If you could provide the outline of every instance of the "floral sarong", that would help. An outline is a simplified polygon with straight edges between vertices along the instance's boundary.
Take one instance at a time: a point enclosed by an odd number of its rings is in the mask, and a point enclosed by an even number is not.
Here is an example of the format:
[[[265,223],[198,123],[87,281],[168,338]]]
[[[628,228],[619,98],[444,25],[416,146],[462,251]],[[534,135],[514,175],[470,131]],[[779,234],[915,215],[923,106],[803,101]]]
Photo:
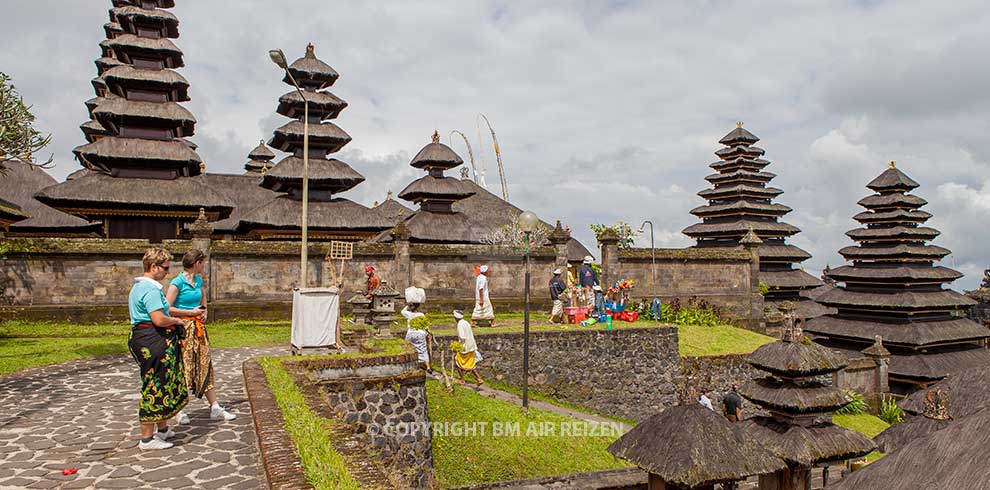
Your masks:
[[[181,349],[177,333],[173,330],[151,326],[133,326],[128,343],[129,351],[139,366],[142,385],[138,419],[143,422],[158,422],[174,417],[188,402],[188,394],[184,371]]]
[[[183,318],[188,333],[183,345],[182,354],[185,370],[185,378],[190,394],[201,399],[207,391],[214,388],[214,371],[212,362],[211,349],[205,326],[199,318]]]

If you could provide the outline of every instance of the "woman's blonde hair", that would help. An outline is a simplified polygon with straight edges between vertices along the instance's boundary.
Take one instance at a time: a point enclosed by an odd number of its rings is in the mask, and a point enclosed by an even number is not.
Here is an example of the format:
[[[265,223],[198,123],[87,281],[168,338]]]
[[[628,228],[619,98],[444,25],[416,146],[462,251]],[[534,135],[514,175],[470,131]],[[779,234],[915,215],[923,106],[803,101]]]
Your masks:
[[[173,259],[172,253],[162,248],[156,247],[151,247],[145,253],[143,259],[144,272],[150,272],[152,265],[160,265]]]

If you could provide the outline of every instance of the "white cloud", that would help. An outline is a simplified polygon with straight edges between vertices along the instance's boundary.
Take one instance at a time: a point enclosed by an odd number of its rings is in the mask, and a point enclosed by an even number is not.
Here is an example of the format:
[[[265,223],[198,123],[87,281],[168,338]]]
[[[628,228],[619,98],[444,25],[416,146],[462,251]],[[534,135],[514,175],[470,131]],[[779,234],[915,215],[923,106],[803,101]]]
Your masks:
[[[835,251],[851,242],[842,234],[855,226],[856,201],[869,193],[863,186],[893,160],[919,182],[942,234],[937,243],[953,249],[956,262],[970,275],[956,287],[975,287],[989,232],[972,224],[986,221],[984,176],[990,168],[989,66],[984,62],[990,13],[979,1],[827,2],[618,2],[560,1],[548,2],[459,1],[326,3],[320,0],[211,2],[186,0],[172,10],[181,19],[179,45],[184,51],[193,100],[186,105],[198,118],[196,141],[211,171],[240,172],[247,152],[286,120],[273,112],[278,97],[289,90],[265,54],[270,47],[282,47],[291,58],[302,54],[306,42],[315,42],[318,55],[342,74],[332,91],[350,103],[337,122],[354,139],[339,156],[368,178],[345,196],[369,204],[420,174],[406,164],[434,131],[463,130],[488,163],[488,183],[499,193],[490,140],[477,141],[476,114],[485,112],[499,133],[512,202],[552,219],[562,219],[591,248],[589,223],[651,219],[657,224],[657,244],[680,247],[691,242],[678,232],[696,220],[687,212],[703,201],[693,194],[703,188],[718,140],[739,118],[762,139],[783,202],[796,210],[785,219],[803,230],[793,241],[813,253],[808,270],[842,262]],[[76,169],[70,149],[84,141],[77,127],[86,118],[82,102],[89,98],[109,0],[34,0],[7,3],[0,26],[5,36],[0,62],[36,110],[39,127],[53,133],[58,178]]]

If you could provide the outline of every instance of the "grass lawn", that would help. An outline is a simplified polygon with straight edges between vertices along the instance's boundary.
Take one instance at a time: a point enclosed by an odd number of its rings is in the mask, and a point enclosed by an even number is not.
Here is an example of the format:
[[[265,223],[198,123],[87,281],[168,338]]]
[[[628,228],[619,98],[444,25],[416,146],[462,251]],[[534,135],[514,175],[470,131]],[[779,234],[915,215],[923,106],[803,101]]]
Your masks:
[[[890,426],[886,422],[873,415],[864,413],[853,415],[835,414],[832,419],[835,424],[854,430],[872,439]],[[866,461],[871,462],[883,457],[884,453],[874,451],[866,456]]]
[[[532,422],[537,427],[544,423],[559,427],[577,420],[554,413],[532,409],[525,415],[519,406],[485,397],[455,384],[453,393],[448,393],[441,382],[427,380],[430,419],[432,423],[455,422],[488,422],[487,431],[483,435],[479,425],[478,433],[454,435],[452,430],[443,435],[434,434],[432,443],[435,471],[440,484],[444,487],[627,467],[626,463],[611,456],[605,448],[619,436],[615,433],[597,437],[587,435],[560,435],[559,430],[555,436],[527,436],[526,432]],[[519,424],[519,436],[492,437],[492,422]]]
[[[80,325],[66,323],[30,322],[9,321],[0,323],[0,376],[28,368],[105,355],[127,354],[127,342],[131,327],[125,323]],[[215,322],[208,325],[211,343],[214,348],[255,347],[282,345],[289,343],[290,327],[284,322],[237,322]]]
[[[727,325],[709,326],[684,325],[679,327],[679,351],[681,356],[709,356],[733,354],[748,354],[765,344],[775,341],[776,339],[748,330]]]

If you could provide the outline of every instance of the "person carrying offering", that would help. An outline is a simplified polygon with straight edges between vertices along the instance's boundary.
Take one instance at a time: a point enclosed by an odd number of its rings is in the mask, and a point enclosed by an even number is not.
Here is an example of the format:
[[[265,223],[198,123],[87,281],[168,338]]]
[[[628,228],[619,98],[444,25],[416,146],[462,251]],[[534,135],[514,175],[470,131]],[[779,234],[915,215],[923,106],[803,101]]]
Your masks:
[[[564,305],[562,296],[567,287],[563,279],[561,278],[562,270],[558,268],[553,271],[553,276],[549,282],[549,287],[550,297],[552,301],[552,308],[549,320],[552,323],[564,323],[563,312],[564,314]]]
[[[464,317],[462,311],[454,310],[453,315],[457,322],[457,328],[458,340],[461,345],[460,351],[456,352],[455,357],[455,362],[459,375],[461,383],[465,383],[465,372],[470,372],[474,374],[477,381],[477,385],[483,385],[484,381],[477,368],[477,363],[481,361],[481,355],[478,351],[472,328],[469,322]]]

